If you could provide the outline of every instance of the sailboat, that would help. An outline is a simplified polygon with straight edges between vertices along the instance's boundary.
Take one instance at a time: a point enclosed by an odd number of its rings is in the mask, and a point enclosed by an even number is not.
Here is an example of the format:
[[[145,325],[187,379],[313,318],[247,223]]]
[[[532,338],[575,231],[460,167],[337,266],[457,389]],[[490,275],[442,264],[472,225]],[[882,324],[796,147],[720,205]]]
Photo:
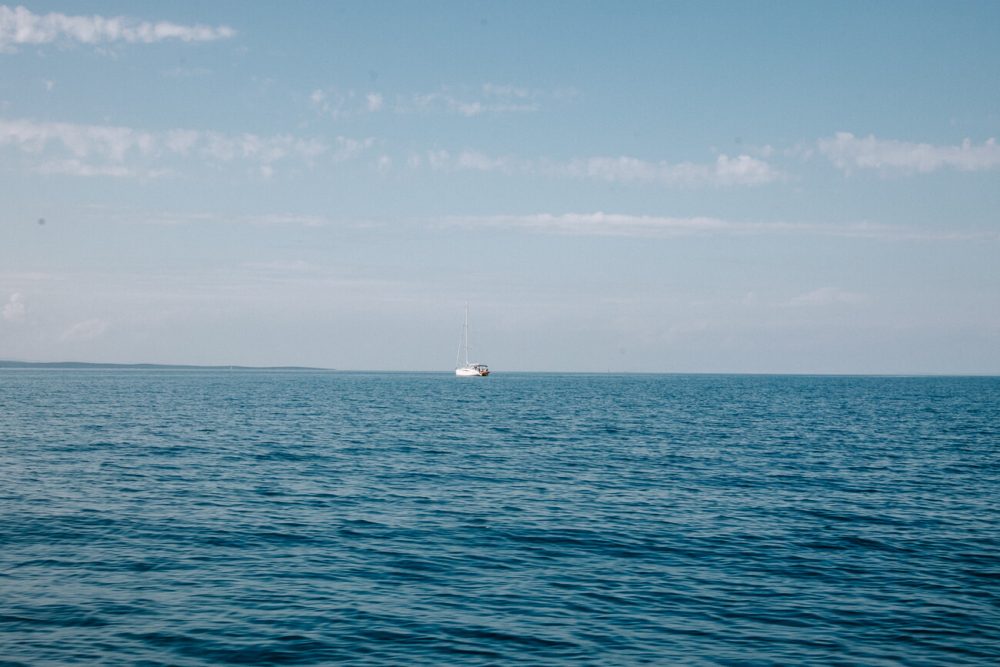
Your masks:
[[[468,304],[466,304],[463,330],[456,359],[456,367],[455,372],[456,376],[468,377],[475,376],[488,376],[490,372],[486,364],[478,363],[470,363],[469,359],[468,324]],[[464,351],[464,366],[462,363],[463,353]]]

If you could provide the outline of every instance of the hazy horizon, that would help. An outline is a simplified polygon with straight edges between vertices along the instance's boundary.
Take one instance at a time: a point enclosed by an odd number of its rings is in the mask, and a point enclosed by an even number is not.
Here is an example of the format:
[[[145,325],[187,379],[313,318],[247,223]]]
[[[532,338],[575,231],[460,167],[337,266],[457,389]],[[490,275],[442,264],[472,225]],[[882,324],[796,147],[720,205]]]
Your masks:
[[[176,364],[152,362],[103,362],[63,360],[57,361],[40,361],[0,359],[0,370],[29,370],[40,367],[56,370],[100,370],[120,368],[126,370],[223,370],[307,372],[361,374],[438,374],[453,378],[452,369],[410,370],[375,368],[335,368],[281,365],[267,366],[253,366],[222,364],[204,365]],[[521,375],[592,375],[709,376],[740,376],[878,378],[998,378],[1000,374],[983,373],[812,373],[730,372],[726,371],[706,372],[689,371],[685,372],[665,371],[591,371],[509,370],[491,372],[491,376],[506,374]],[[458,379],[475,383],[476,379]]]
[[[168,5],[42,2],[0,6],[0,359],[66,362],[318,367],[345,370],[435,371],[453,368],[465,303],[469,302],[473,357],[503,371],[911,375],[1000,375],[1000,37],[1000,3],[887,3],[493,3],[255,5],[182,1]]]

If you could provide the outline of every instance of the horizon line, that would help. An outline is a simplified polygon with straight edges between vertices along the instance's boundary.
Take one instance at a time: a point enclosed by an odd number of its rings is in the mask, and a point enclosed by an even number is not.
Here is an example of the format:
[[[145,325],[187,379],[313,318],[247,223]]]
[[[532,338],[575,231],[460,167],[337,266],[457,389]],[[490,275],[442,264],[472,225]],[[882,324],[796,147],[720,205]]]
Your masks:
[[[209,370],[334,372],[350,374],[377,373],[408,374],[450,374],[452,370],[361,369],[336,368],[296,365],[196,364],[137,362],[28,361],[0,359],[0,370],[45,370],[97,370],[101,369],[118,370]],[[731,376],[839,377],[923,377],[958,378],[962,377],[989,378],[1000,378],[1000,372],[876,372],[766,371],[635,371],[610,369],[605,371],[595,370],[512,370],[495,372],[490,374],[612,375]]]

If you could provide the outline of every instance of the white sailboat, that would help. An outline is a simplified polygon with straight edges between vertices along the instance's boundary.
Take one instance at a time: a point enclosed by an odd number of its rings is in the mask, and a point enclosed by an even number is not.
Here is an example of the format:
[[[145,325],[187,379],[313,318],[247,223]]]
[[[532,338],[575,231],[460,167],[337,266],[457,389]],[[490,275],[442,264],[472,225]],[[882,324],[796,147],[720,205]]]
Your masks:
[[[468,325],[468,304],[466,304],[464,325],[462,334],[456,359],[456,367],[455,372],[456,376],[468,377],[477,376],[488,376],[490,372],[487,365],[482,363],[470,363],[469,358]],[[462,363],[463,355],[464,350],[464,364]]]

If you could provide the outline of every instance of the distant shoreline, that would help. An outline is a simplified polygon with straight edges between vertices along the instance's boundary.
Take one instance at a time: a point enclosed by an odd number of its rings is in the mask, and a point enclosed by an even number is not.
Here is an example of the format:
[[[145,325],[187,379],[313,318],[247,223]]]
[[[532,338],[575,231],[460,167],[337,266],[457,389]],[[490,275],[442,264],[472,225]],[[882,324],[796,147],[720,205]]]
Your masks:
[[[288,371],[311,372],[330,372],[336,369],[314,367],[294,366],[252,366],[230,365],[188,365],[143,363],[127,364],[119,363],[63,362],[31,362],[0,360],[0,370],[25,369],[41,370],[45,369],[58,370],[223,370],[246,371]]]

